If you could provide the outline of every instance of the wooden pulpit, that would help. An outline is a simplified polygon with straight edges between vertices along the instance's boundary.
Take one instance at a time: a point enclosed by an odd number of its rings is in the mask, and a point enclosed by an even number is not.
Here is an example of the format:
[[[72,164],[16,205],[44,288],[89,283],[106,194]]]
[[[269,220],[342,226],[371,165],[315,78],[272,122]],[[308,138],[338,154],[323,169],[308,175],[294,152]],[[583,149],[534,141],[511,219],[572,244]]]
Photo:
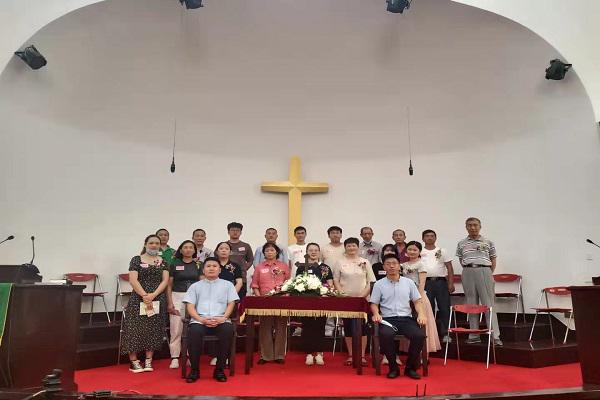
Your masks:
[[[55,369],[62,369],[62,388],[68,391],[78,389],[73,379],[76,366],[76,355],[79,338],[81,295],[84,286],[40,284],[13,284],[10,295],[4,331],[0,348],[0,387],[22,389],[41,387],[43,378]]]
[[[587,386],[596,386],[600,385],[600,320],[597,314],[600,304],[600,286],[570,286],[572,298],[578,347],[578,354],[580,360],[583,384]]]

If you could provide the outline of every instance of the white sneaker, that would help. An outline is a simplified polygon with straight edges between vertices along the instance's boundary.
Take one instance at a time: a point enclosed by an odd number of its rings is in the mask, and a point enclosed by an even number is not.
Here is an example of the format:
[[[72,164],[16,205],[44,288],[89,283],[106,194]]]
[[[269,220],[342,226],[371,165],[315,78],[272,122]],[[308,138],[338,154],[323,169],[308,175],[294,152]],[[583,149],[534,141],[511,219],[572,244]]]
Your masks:
[[[330,328],[326,327],[325,332],[325,336],[328,337],[332,337],[333,335],[333,328]]]
[[[323,360],[323,355],[322,353],[318,353],[314,358],[317,365],[325,365],[324,358]]]
[[[381,364],[384,365],[388,365],[389,363],[387,358],[384,354],[382,360]]]
[[[307,354],[306,357],[305,364],[308,365],[313,365],[314,363],[314,358],[312,354]]]
[[[215,357],[211,359],[210,364],[212,366],[216,366],[217,360],[217,358]]]
[[[175,369],[179,368],[179,362],[178,358],[172,358],[169,367],[171,369]]]
[[[144,368],[141,365],[139,360],[135,360],[130,362],[130,366],[129,371],[133,372],[134,373],[139,373],[144,372]]]
[[[152,364],[152,359],[146,359],[145,362],[144,366],[143,371],[147,372],[151,372],[155,370],[153,369]]]
[[[297,337],[301,336],[302,332],[302,328],[300,327],[296,327],[292,335],[292,336]]]

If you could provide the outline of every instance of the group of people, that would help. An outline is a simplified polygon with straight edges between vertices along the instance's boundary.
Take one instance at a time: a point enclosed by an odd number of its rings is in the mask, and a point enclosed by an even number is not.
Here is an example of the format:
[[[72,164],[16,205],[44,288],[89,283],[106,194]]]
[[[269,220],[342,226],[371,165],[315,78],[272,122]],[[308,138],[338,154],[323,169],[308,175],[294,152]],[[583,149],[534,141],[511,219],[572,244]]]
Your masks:
[[[285,247],[277,244],[277,230],[269,227],[265,233],[266,242],[253,253],[251,246],[240,240],[243,224],[233,222],[227,225],[229,240],[218,243],[214,250],[205,247],[206,231],[198,229],[175,250],[169,246],[169,232],[164,228],[146,237],[141,254],[130,259],[129,276],[133,292],[125,309],[122,352],[129,355],[131,372],[153,371],[152,362],[153,352],[162,347],[165,327],[169,316],[171,368],[179,368],[184,314],[189,316],[188,346],[191,368],[187,383],[198,380],[201,338],[205,335],[216,335],[219,340],[211,360],[216,381],[227,381],[224,371],[229,356],[233,331],[231,319],[237,313],[237,302],[246,295],[262,296],[281,289],[285,281],[299,274],[312,274],[320,279],[324,286],[332,287],[347,296],[366,298],[371,303],[372,323],[380,323],[380,338],[384,364],[389,364],[388,378],[399,377],[399,350],[409,353],[404,374],[418,380],[419,355],[421,351],[435,352],[441,348],[441,342],[451,341],[448,332],[450,293],[454,291],[452,257],[445,249],[438,246],[436,232],[429,229],[422,232],[421,241],[406,241],[406,232],[397,228],[392,235],[393,243],[382,245],[373,240],[373,228],[363,227],[360,232],[361,240],[352,236],[342,241],[342,229],[335,225],[328,229],[329,244],[306,243],[307,229],[301,226],[294,229],[295,244]],[[480,235],[481,221],[471,216],[465,223],[468,236],[457,244],[456,255],[462,267],[462,281],[467,303],[493,306],[494,296],[493,272],[496,266],[496,252],[494,243]],[[270,362],[284,363],[286,342],[287,317],[259,317],[260,365]],[[327,318],[302,317],[301,345],[308,365],[325,365],[323,349]],[[352,324],[349,318],[343,321],[348,357],[344,364],[352,365]],[[367,345],[366,324],[362,324],[361,363],[366,366],[365,350]],[[493,314],[494,345],[501,345],[497,320]],[[394,343],[394,334],[401,334],[409,339],[398,348]],[[480,320],[474,315],[469,318],[470,328],[477,328]],[[471,335],[467,341],[473,343],[480,341],[479,335]],[[139,352],[145,352],[144,365],[138,358]],[[437,308],[437,320],[433,311]]]

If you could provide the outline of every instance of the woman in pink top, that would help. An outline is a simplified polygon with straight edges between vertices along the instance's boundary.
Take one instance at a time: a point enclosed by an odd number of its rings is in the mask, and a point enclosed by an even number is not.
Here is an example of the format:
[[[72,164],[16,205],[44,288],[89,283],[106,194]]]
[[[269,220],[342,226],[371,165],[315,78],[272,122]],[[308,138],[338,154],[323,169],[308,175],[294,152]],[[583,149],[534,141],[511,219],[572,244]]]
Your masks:
[[[266,243],[261,250],[266,260],[256,265],[252,280],[252,288],[255,296],[264,296],[272,290],[279,291],[285,281],[290,278],[290,270],[288,264],[278,261],[277,259],[281,251],[277,245],[273,243]],[[264,364],[268,362],[273,361],[280,364],[284,363],[286,339],[287,318],[271,316],[259,317],[259,340],[261,351],[261,357],[257,364]]]

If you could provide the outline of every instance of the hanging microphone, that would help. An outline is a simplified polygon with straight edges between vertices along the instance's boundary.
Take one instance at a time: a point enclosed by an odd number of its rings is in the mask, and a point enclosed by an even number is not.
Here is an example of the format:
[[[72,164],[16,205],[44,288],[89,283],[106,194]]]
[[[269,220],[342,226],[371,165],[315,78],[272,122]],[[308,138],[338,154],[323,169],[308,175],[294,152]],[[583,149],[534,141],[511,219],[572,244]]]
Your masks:
[[[14,237],[15,236],[11,235],[9,236],[5,239],[1,241],[0,240],[0,244],[14,239]]]
[[[595,243],[590,239],[588,239],[590,238],[586,239],[586,242],[600,248],[600,246]]]
[[[413,168],[412,164],[412,160],[410,160],[409,163],[409,175],[412,176],[413,176],[414,171]]]
[[[174,157],[173,157],[170,169],[171,173],[174,173],[176,168],[175,163]]]
[[[171,173],[175,173],[175,168],[176,170],[175,163],[175,157],[174,159],[175,153],[176,141],[177,125],[176,120],[175,118],[174,125],[173,145],[172,160],[172,162],[170,168]]]

